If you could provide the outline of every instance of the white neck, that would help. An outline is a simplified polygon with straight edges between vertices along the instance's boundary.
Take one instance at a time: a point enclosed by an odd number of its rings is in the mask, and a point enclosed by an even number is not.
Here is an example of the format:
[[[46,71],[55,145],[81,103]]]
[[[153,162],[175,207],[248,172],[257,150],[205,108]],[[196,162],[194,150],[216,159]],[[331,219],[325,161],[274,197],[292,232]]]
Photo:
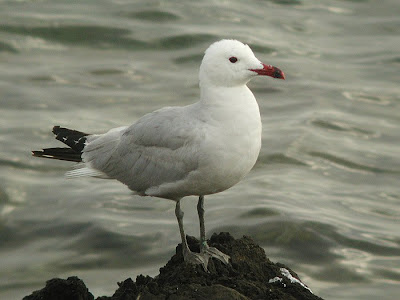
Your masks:
[[[200,102],[207,106],[213,106],[217,107],[221,106],[227,110],[230,110],[235,108],[241,110],[247,110],[247,108],[256,108],[256,112],[259,114],[258,105],[254,96],[250,89],[245,85],[236,86],[232,87],[222,87],[210,85],[200,85]]]
[[[258,104],[253,94],[246,85],[231,87],[219,87],[207,85],[207,86],[201,86],[201,97],[199,103],[208,117],[205,117],[212,122],[216,121],[234,130],[240,130],[244,134],[249,134],[249,131],[256,132],[256,135],[261,135],[261,119]]]

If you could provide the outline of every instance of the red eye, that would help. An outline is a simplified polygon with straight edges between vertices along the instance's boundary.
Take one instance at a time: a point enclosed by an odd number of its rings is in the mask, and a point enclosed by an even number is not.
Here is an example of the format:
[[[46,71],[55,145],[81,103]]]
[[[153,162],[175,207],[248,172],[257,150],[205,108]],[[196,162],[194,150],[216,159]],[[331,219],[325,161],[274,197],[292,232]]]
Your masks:
[[[235,57],[230,57],[229,60],[231,63],[235,63],[239,60]]]

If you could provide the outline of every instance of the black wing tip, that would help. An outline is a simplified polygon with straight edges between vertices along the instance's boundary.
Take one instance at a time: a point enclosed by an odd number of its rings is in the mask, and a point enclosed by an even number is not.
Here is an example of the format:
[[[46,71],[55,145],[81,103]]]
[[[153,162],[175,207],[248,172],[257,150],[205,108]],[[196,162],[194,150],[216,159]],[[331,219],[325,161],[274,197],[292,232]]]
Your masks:
[[[56,136],[61,128],[60,126],[56,125],[57,126],[53,126],[52,131]]]
[[[37,151],[32,151],[32,156],[37,157],[49,158],[54,159],[71,161],[78,162],[82,161],[81,155],[86,143],[86,138],[89,134],[82,132],[66,128],[57,125],[53,127],[52,131],[55,135],[55,138],[70,147],[68,148],[59,148],[61,147],[53,148],[47,148]]]
[[[32,156],[34,157],[51,158],[55,158],[54,155],[50,155],[47,153],[46,152],[47,149],[42,149],[44,150],[37,150],[31,151]]]
[[[41,157],[42,156],[44,152],[42,151],[33,150],[35,151],[31,151],[32,156],[39,157]]]
[[[53,125],[52,132],[56,135],[57,135],[61,133],[65,134],[74,135],[87,136],[91,134],[86,133],[76,130],[71,129],[64,127],[62,127],[58,125],[54,126]]]
[[[47,158],[61,160],[77,162],[82,162],[81,153],[77,152],[70,148],[47,148],[40,151],[30,151],[32,152],[32,156],[37,157]]]
[[[55,159],[59,159],[54,156],[55,155],[50,155],[45,153],[45,149],[41,151],[30,151],[32,152],[32,156],[35,157],[48,158]]]
[[[85,147],[86,139],[86,138],[89,134],[79,131],[66,128],[56,125],[58,126],[54,126],[52,131],[55,135],[56,139],[62,142],[77,152],[82,152],[83,148]]]

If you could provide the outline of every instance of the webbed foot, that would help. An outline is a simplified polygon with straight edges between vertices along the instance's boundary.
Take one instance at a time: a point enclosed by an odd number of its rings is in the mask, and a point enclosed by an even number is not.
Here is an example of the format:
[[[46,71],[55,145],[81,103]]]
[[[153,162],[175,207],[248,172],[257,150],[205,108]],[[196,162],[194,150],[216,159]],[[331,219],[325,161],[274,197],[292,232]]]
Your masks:
[[[229,264],[229,262],[230,256],[225,254],[216,248],[214,247],[209,247],[207,243],[205,243],[201,248],[201,254],[203,254],[206,256],[213,257],[219,260],[225,264]]]
[[[187,263],[194,264],[201,264],[205,272],[208,272],[207,265],[208,267],[208,263],[210,256],[210,255],[202,253],[196,253],[189,250],[184,249],[183,252],[184,261]]]

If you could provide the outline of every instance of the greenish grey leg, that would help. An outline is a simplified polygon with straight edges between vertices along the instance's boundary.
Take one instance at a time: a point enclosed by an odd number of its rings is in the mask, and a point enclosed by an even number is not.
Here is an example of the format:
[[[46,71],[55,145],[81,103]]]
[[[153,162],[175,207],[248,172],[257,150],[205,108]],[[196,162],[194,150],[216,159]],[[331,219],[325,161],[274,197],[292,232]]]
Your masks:
[[[195,253],[194,253],[189,249],[184,231],[183,224],[183,218],[184,214],[180,207],[180,200],[178,200],[176,204],[175,212],[178,222],[181,237],[182,243],[182,248],[184,260],[185,262],[193,264],[201,264],[203,267],[205,271],[207,271],[208,259],[208,258],[201,254]]]
[[[204,255],[204,256],[217,258],[225,264],[229,263],[230,256],[227,255],[223,253],[214,247],[209,247],[206,241],[205,231],[204,212],[205,212],[204,207],[204,197],[202,194],[199,198],[197,206],[198,213],[200,226],[200,253]]]
[[[201,251],[202,249],[205,245],[207,245],[206,241],[204,219],[204,211],[205,213],[204,206],[204,196],[199,196],[199,198],[197,206],[198,213],[200,226],[200,247]]]

